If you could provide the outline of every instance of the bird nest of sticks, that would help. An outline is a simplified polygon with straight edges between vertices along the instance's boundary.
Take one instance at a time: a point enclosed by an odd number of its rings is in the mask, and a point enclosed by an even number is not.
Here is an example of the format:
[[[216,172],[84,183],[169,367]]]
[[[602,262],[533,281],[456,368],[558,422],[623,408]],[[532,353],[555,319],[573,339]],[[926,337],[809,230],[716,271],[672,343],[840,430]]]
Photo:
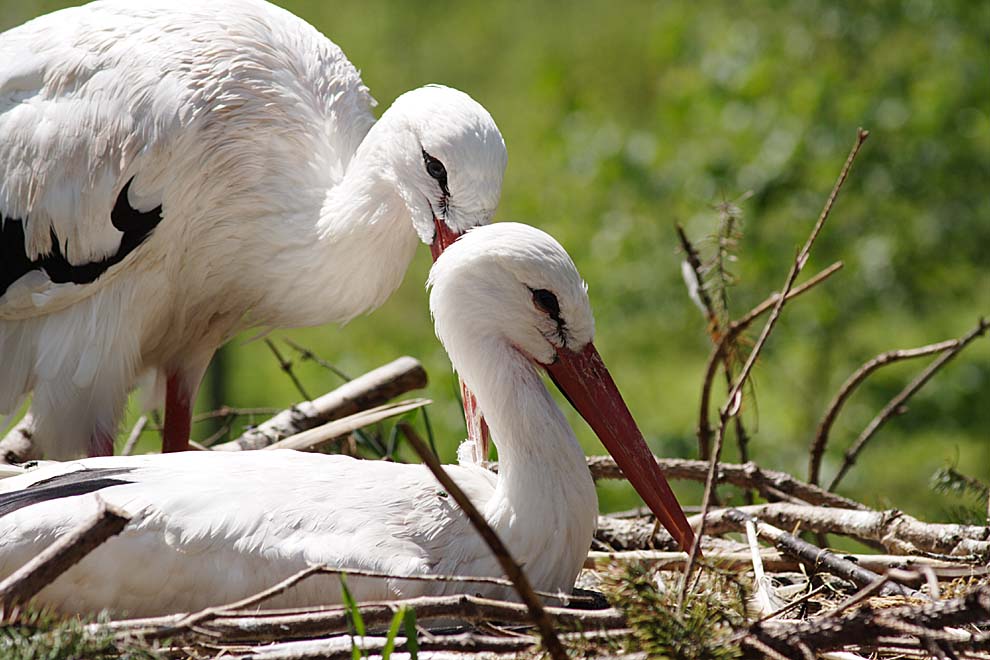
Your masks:
[[[499,601],[466,594],[369,603],[355,602],[344,586],[345,605],[288,610],[265,609],[267,600],[316,574],[357,574],[326,566],[311,567],[249,598],[200,611],[146,619],[65,620],[30,608],[31,597],[128,522],[126,516],[109,509],[0,584],[4,626],[0,634],[0,657],[70,657],[261,658],[265,659],[391,657],[508,657],[831,658],[990,658],[990,526],[925,522],[897,510],[876,510],[834,492],[872,437],[938,370],[990,327],[982,318],[967,335],[922,347],[879,354],[851,375],[832,400],[809,448],[809,480],[749,463],[721,462],[722,446],[730,423],[741,442],[746,436],[739,414],[744,386],[785,305],[827,279],[842,266],[837,263],[798,285],[799,275],[868,133],[861,130],[822,212],[780,290],[745,315],[731,320],[718,305],[719,261],[737,236],[737,211],[731,203],[721,207],[716,255],[705,258],[679,227],[688,292],[704,313],[713,346],[703,382],[697,432],[700,460],[656,459],[668,478],[705,483],[703,501],[691,521],[701,542],[685,553],[647,511],[600,516],[594,543],[573,594],[534,593],[508,551],[492,541],[509,579],[435,575],[417,579],[498,582],[515,588],[519,599]],[[430,450],[406,421],[398,421],[388,442],[363,438],[361,428],[424,406],[426,399],[386,402],[426,384],[426,374],[416,359],[402,358],[280,413],[229,442],[247,450],[274,446],[316,451],[334,443],[363,441],[386,450],[401,433],[443,482],[443,471]],[[845,461],[827,488],[820,485],[820,466],[832,424],[847,398],[870,374],[890,363],[933,355],[933,361],[882,409],[845,454]],[[595,480],[624,478],[610,457],[591,457],[587,463]],[[947,469],[942,479],[987,497],[987,486]],[[713,382],[724,373],[728,395],[718,409],[711,408]],[[733,507],[720,505],[719,490],[736,489],[749,504]],[[30,455],[30,437],[3,448],[9,460]],[[874,552],[853,554],[831,549],[850,539]],[[743,332],[765,317],[763,328],[755,342],[742,342]],[[468,503],[463,505],[483,535],[495,535]],[[272,342],[273,352],[290,377],[292,365]],[[290,343],[303,359],[319,359],[308,350]],[[225,408],[218,416],[235,417],[239,411]]]

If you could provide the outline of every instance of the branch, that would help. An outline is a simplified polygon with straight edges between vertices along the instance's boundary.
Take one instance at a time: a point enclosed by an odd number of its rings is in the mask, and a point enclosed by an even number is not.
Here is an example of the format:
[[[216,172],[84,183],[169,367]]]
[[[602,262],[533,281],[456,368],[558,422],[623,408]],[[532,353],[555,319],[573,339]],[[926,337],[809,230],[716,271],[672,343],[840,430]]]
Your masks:
[[[728,483],[743,489],[756,489],[768,500],[780,499],[782,495],[801,500],[809,504],[851,509],[867,509],[863,504],[827,491],[819,487],[797,480],[788,473],[763,469],[754,463],[734,464],[719,462],[717,470],[716,479],[718,483]],[[668,479],[678,479],[705,482],[708,471],[708,462],[699,460],[657,458],[657,464]],[[594,479],[622,479],[626,478],[610,456],[594,456],[587,459],[588,465]]]
[[[730,324],[727,332],[715,346],[706,363],[699,408],[699,417],[697,432],[700,447],[706,447],[710,444],[712,430],[709,424],[711,393],[717,367],[721,362],[723,353],[728,345],[754,321],[772,308],[779,299],[779,293],[775,292],[760,304],[738,320],[734,321]],[[836,262],[802,284],[793,288],[786,296],[786,300],[792,299],[806,292],[826,279],[843,267],[843,262]]]
[[[813,573],[823,570],[833,575],[850,581],[860,587],[865,587],[883,578],[879,575],[846,558],[807,542],[761,521],[755,517],[746,515],[735,509],[726,509],[723,513],[724,519],[734,524],[737,529],[742,529],[748,520],[754,521],[759,535],[767,539],[781,552],[797,559]],[[878,592],[882,595],[913,595],[915,592],[896,584],[889,583],[882,586]]]
[[[115,508],[107,505],[98,497],[99,507],[94,518],[58,540],[16,571],[0,582],[0,609],[8,613],[13,606],[26,603],[38,593],[109,538],[121,532],[130,520],[130,516]]]
[[[329,444],[347,437],[356,430],[423,407],[431,403],[430,399],[419,398],[384,405],[356,413],[289,437],[264,448],[268,450],[281,449],[292,449],[300,451],[315,451]]]
[[[885,511],[837,509],[778,503],[770,504],[736,507],[741,512],[785,529],[800,528],[805,531],[837,534],[865,541],[879,543],[890,552],[897,554],[931,554],[944,557],[953,556],[962,559],[974,556],[985,557],[990,556],[990,527],[923,522],[898,510]],[[710,534],[720,534],[737,529],[736,525],[726,520],[726,509],[711,512],[709,519]],[[688,520],[694,525],[698,523],[697,515]]]
[[[215,446],[213,450],[234,450],[259,449],[290,436],[351,414],[382,404],[399,395],[427,385],[427,375],[419,361],[410,357],[402,357],[363,375],[312,401],[303,402],[283,411],[257,427],[249,430],[235,440]]]
[[[292,369],[293,366],[292,362],[286,359],[279,350],[273,341],[269,338],[264,339],[266,344],[272,352],[277,360],[281,369],[291,380],[301,396],[308,400],[312,398],[306,391],[304,387]]]
[[[984,318],[980,318],[976,327],[966,335],[956,341],[956,345],[946,351],[935,360],[885,406],[864,430],[849,449],[845,452],[843,464],[829,485],[827,490],[834,491],[838,484],[851,467],[855,464],[856,459],[869,440],[873,437],[882,425],[892,417],[901,413],[904,405],[913,395],[925,385],[938,370],[951,360],[976,338],[985,334],[990,325]]]
[[[513,583],[519,595],[528,608],[531,618],[540,631],[546,649],[554,660],[567,660],[567,655],[539,598],[534,591],[521,567],[511,556],[508,550],[496,533],[457,484],[453,481],[440,464],[437,458],[410,425],[403,423],[401,427],[407,439],[429,469],[457,503],[494,554],[506,575]]]
[[[808,238],[796,257],[777,300],[772,309],[761,333],[719,412],[719,425],[710,462],[710,469],[703,496],[701,520],[695,540],[690,552],[690,558],[678,602],[678,610],[682,606],[690,585],[690,576],[695,562],[700,553],[700,543],[704,535],[707,513],[711,504],[716,466],[719,461],[727,424],[740,410],[742,390],[770,334],[773,330],[797,278],[809,258],[811,249],[826,221],[859,151],[870,133],[861,128],[857,131],[857,138],[819,217]],[[726,346],[724,339],[719,346]]]

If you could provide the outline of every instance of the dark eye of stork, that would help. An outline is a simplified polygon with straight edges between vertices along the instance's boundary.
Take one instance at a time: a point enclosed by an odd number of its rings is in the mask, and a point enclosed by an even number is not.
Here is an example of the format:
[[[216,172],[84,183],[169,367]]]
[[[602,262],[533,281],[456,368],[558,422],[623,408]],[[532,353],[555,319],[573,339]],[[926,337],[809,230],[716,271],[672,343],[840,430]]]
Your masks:
[[[424,150],[422,151],[426,170],[430,177],[434,178],[438,183],[442,193],[446,196],[450,196],[447,180],[447,172],[445,167],[440,160],[432,156]]]
[[[559,303],[555,294],[548,290],[544,289],[536,289],[532,291],[533,301],[537,308],[548,314],[554,320],[560,322],[560,310]]]

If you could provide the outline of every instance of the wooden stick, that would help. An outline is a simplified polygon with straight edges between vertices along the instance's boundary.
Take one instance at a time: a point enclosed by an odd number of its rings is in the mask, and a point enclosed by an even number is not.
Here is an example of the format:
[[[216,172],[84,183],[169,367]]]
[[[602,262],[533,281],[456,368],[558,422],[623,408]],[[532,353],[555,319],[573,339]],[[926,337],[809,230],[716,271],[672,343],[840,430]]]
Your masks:
[[[751,520],[756,526],[758,535],[768,540],[781,552],[797,559],[813,573],[823,570],[836,576],[849,580],[858,586],[863,587],[881,579],[880,575],[830,551],[807,542],[735,509],[726,509],[723,517],[741,529]],[[912,595],[917,592],[905,588],[898,584],[887,584],[880,588],[880,595]]]
[[[429,399],[419,398],[384,405],[356,413],[289,437],[264,448],[265,450],[284,449],[292,449],[300,451],[313,451],[346,437],[356,430],[425,406],[433,402]]]
[[[148,415],[141,415],[132,428],[120,454],[126,456],[132,453],[138,441],[148,422]]]
[[[505,545],[466,495],[448,475],[437,458],[408,423],[400,423],[400,427],[407,439],[429,469],[460,507],[496,557],[506,575],[513,583],[517,592],[529,610],[530,615],[540,632],[547,651],[554,660],[567,660],[567,654],[559,639],[538,595],[534,591],[521,567],[512,557]]]
[[[122,531],[131,518],[126,513],[104,503],[99,497],[99,509],[92,519],[58,540],[9,576],[0,583],[0,608],[6,614],[16,605],[25,604],[39,592],[104,542]]]
[[[340,387],[312,401],[303,402],[283,411],[257,427],[248,431],[233,441],[215,446],[214,450],[230,450],[260,449],[290,436],[326,423],[384,403],[393,398],[409,391],[426,387],[427,375],[420,362],[412,357],[402,357],[346,383]]]
[[[885,422],[902,411],[905,403],[919,390],[924,386],[937,371],[952,359],[976,338],[985,334],[990,325],[984,318],[980,318],[976,327],[966,335],[958,340],[955,346],[943,352],[941,356],[936,359],[899,393],[885,407],[868,425],[853,444],[845,453],[843,462],[839,470],[828,486],[828,491],[834,491],[838,484],[851,467],[855,464],[856,458],[868,442]]]
[[[744,489],[755,489],[768,499],[777,499],[782,494],[798,499],[813,505],[822,505],[839,508],[866,510],[866,506],[858,502],[829,492],[819,487],[803,482],[784,472],[763,469],[754,463],[736,464],[719,462],[716,477],[718,483],[728,483]],[[708,462],[699,460],[657,458],[657,464],[668,479],[679,479],[704,482],[708,472]],[[610,456],[594,456],[587,459],[588,465],[594,479],[624,479],[622,472]]]

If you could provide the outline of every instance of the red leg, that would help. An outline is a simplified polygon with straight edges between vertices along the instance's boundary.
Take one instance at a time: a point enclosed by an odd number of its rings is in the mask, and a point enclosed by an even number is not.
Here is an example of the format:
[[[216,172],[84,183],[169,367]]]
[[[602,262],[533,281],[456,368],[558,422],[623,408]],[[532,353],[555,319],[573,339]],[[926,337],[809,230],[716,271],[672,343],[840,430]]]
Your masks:
[[[192,395],[184,384],[183,380],[177,374],[173,373],[167,376],[163,446],[162,453],[190,450],[189,441],[191,427],[192,403]]]
[[[89,457],[104,456],[112,456],[114,452],[114,436],[104,431],[99,430],[95,430],[91,436],[87,453]]]

